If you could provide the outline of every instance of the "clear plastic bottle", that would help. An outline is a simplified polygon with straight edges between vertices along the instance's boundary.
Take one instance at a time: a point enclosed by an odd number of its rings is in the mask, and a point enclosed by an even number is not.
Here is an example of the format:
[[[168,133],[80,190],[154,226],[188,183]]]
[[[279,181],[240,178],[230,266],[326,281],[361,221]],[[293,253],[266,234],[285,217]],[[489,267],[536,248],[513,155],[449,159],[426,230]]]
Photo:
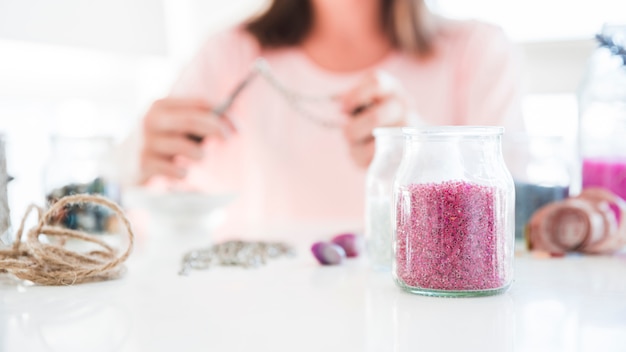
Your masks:
[[[431,128],[403,129],[407,139],[403,158],[394,183],[395,217],[393,274],[397,284],[406,291],[419,294],[435,296],[480,296],[497,294],[505,291],[511,285],[513,274],[514,242],[514,186],[512,177],[505,164],[502,154],[501,139],[504,129],[500,127],[461,126],[444,126]]]
[[[579,133],[580,153],[582,168],[582,188],[595,186],[606,188],[626,200],[626,50],[626,25],[605,25],[597,38],[600,45],[594,52],[588,65],[587,71],[579,92]]]
[[[366,192],[365,231],[366,245],[368,257],[371,267],[377,270],[391,270],[393,254],[392,243],[392,235],[393,227],[392,223],[393,213],[392,201],[393,193],[393,182],[396,172],[401,160],[404,147],[405,139],[401,128],[376,128],[373,133],[375,138],[375,155],[368,169],[366,177]]]

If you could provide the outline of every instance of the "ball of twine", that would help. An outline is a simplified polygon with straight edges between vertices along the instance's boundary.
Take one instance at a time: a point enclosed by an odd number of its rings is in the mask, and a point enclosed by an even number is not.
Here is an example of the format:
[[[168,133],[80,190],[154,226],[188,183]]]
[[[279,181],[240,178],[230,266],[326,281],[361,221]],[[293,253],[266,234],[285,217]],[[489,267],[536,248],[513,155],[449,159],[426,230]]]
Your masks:
[[[115,203],[101,196],[95,195],[79,194],[65,197],[56,202],[44,213],[40,207],[32,205],[28,208],[22,220],[12,247],[8,249],[0,249],[0,272],[10,273],[23,280],[28,280],[41,285],[70,285],[87,282],[108,280],[120,277],[124,271],[123,264],[131,253],[134,241],[134,235],[129,221],[120,207]],[[96,236],[80,231],[50,225],[51,219],[63,211],[67,205],[91,203],[110,208],[120,219],[127,231],[129,241],[126,250],[118,256],[118,251]],[[65,248],[65,242],[71,238],[96,244],[101,248],[85,253],[81,253]],[[25,222],[29,215],[35,209],[38,214],[38,223],[23,236]],[[60,239],[57,243],[42,243],[39,238],[41,234]]]

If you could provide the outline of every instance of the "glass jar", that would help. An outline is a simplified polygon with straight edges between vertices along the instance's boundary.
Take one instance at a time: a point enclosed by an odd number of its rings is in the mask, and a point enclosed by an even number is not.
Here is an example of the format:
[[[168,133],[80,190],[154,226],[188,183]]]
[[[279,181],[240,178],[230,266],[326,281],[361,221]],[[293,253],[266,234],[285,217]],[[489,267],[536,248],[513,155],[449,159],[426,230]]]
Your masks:
[[[112,181],[112,167],[108,159],[113,143],[111,138],[105,137],[73,137],[56,135],[51,138],[51,153],[44,171],[44,187],[47,204],[52,204],[62,197],[75,194],[95,194],[104,196],[119,203],[120,199],[120,191],[117,183]],[[55,224],[71,229],[84,231],[92,233],[115,233],[117,229],[117,218],[111,210],[105,207],[97,205],[74,205],[56,219]]]
[[[395,216],[393,274],[397,284],[406,291],[419,294],[435,296],[480,296],[497,294],[506,291],[512,280],[514,245],[514,183],[502,156],[501,139],[504,129],[500,127],[458,126],[445,126],[419,129],[404,129],[406,140],[404,155],[394,183]]]
[[[393,230],[392,222],[393,214],[392,200],[393,196],[393,183],[396,172],[401,160],[404,146],[404,136],[401,128],[387,127],[389,128],[376,128],[373,133],[375,140],[375,153],[366,175],[366,198],[365,221],[365,232],[366,246],[369,262],[372,268],[379,270],[391,270],[393,254],[392,244]]]
[[[579,133],[580,153],[582,168],[582,188],[595,186],[605,188],[626,200],[626,50],[626,26],[612,25],[605,25],[597,38],[600,45],[594,52],[588,65],[587,71],[579,92]]]
[[[532,135],[521,133],[507,134],[504,138],[504,154],[507,166],[511,173],[515,184],[515,234],[516,240],[522,241],[526,240],[525,231],[529,220],[536,210],[549,203],[562,200],[568,197],[572,180],[571,175],[571,166],[570,162],[575,153],[568,154],[565,141],[561,136]]]
[[[9,244],[12,242],[11,225],[11,217],[8,196],[8,183],[10,180],[7,170],[6,149],[5,136],[0,133],[0,246]]]

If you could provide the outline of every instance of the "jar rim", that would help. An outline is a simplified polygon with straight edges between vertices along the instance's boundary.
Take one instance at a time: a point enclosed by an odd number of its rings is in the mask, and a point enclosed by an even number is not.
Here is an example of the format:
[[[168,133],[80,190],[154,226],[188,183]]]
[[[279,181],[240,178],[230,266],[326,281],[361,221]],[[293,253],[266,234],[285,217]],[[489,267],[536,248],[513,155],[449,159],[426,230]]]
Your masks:
[[[469,125],[465,126],[441,126],[419,127],[408,127],[402,128],[402,132],[405,136],[412,137],[478,137],[501,136],[504,134],[504,127],[498,126],[482,126]]]
[[[373,136],[377,137],[378,136],[404,136],[403,129],[407,127],[378,127],[373,129]]]

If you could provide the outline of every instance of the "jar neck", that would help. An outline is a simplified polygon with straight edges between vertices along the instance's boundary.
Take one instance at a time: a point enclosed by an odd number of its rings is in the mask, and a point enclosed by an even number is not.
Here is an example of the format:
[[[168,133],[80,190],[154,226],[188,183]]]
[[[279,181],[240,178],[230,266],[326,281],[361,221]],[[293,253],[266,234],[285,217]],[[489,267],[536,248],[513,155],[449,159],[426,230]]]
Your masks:
[[[417,180],[421,182],[441,182],[447,180],[466,180],[479,183],[488,184],[495,179],[510,179],[502,154],[501,139],[504,131],[503,127],[487,126],[443,126],[430,128],[404,129],[407,139],[403,161],[401,167],[407,178]]]
[[[494,136],[439,138],[412,138],[407,142],[403,164],[406,165],[409,177],[421,183],[437,183],[449,180],[465,180],[469,182],[484,184],[489,184],[502,177],[508,173],[502,154],[500,135]]]
[[[422,152],[426,149],[430,150],[435,153],[439,152],[442,157],[449,153],[453,154],[464,153],[477,153],[487,155],[494,157],[502,157],[502,144],[500,135],[494,135],[490,136],[479,136],[463,137],[453,136],[455,137],[419,138],[411,137],[406,140],[405,146],[407,153],[413,153]]]

